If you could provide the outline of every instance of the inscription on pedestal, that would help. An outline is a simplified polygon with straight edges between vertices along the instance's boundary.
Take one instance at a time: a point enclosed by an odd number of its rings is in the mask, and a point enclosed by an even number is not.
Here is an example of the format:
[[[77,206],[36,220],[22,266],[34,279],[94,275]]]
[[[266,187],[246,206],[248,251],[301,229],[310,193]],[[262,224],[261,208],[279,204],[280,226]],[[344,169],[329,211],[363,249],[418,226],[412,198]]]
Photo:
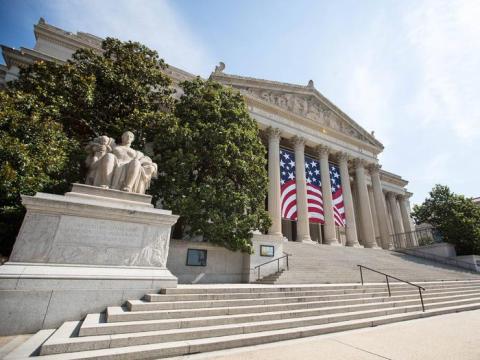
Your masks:
[[[138,248],[142,247],[142,242],[144,226],[140,224],[122,223],[117,221],[71,217],[65,216],[61,219],[55,239],[55,243],[59,245],[76,245],[98,247],[109,247]]]

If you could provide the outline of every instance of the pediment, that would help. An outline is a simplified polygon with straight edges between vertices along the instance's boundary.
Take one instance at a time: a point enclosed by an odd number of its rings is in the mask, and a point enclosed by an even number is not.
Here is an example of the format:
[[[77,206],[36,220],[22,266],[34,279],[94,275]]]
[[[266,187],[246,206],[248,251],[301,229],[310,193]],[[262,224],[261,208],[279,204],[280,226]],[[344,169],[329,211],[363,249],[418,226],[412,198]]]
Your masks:
[[[271,81],[235,76],[217,72],[211,76],[221,82],[230,85],[243,93],[295,114],[319,123],[323,126],[334,130],[348,136],[383,149],[383,145],[371,134],[364,129],[334,105],[316,90],[311,82],[306,86],[281,83]]]
[[[370,134],[367,135],[365,130],[353,125],[347,120],[338,115],[335,110],[330,108],[318,99],[316,94],[305,94],[267,89],[247,87],[241,90],[253,96],[291,112],[319,123],[323,126],[340,132],[356,139],[370,143],[372,145],[378,146],[378,142],[370,140]]]

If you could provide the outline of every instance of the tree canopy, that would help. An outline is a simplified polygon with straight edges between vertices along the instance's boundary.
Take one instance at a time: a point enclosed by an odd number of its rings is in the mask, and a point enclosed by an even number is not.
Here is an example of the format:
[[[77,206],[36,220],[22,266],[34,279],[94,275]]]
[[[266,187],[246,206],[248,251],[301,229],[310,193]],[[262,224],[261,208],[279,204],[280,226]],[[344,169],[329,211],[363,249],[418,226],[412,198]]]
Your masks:
[[[7,229],[8,235],[1,234],[0,253],[8,255],[23,215],[19,194],[33,194],[38,191],[64,193],[72,182],[84,180],[84,147],[89,140],[100,135],[107,135],[118,140],[125,130],[131,130],[136,137],[132,146],[142,150],[159,164],[160,178],[150,191],[155,200],[162,198],[165,205],[181,215],[181,229],[189,236],[199,236],[232,249],[250,251],[249,240],[251,229],[267,229],[270,221],[264,209],[266,189],[265,149],[259,139],[256,122],[250,117],[240,94],[211,81],[196,80],[182,83],[184,95],[176,101],[171,81],[164,71],[167,66],[156,52],[138,43],[107,38],[102,44],[102,51],[79,49],[68,62],[60,63],[39,61],[21,71],[18,79],[0,92],[0,154],[2,162],[0,170],[0,228]]]
[[[174,102],[171,80],[162,72],[167,66],[157,53],[136,42],[123,42],[108,37],[102,44],[102,52],[85,49],[78,50],[68,62],[61,63],[39,61],[20,71],[19,80],[11,82],[7,88],[0,91],[0,154],[1,158],[0,197],[0,253],[9,254],[19,228],[23,214],[19,193],[32,195],[39,191],[58,193],[66,192],[70,183],[83,179],[84,145],[94,137],[105,134],[118,139],[125,130],[133,131],[136,139],[134,146],[142,148],[158,133],[160,123],[173,114]]]
[[[62,125],[51,119],[42,109],[42,105],[35,96],[29,94],[0,92],[0,240],[0,253],[9,253],[21,222],[23,211],[21,204],[20,194],[33,195],[41,189],[52,189],[61,182],[62,174],[67,163],[69,151],[72,145],[63,131]]]
[[[440,185],[436,185],[429,194],[429,197],[420,205],[415,205],[413,209],[412,216],[417,224],[424,223],[430,224],[438,229],[446,242],[454,244],[459,255],[480,254],[480,207],[475,204],[471,199],[464,196],[453,193],[447,186]]]
[[[189,237],[202,236],[205,240],[222,245],[233,250],[251,251],[250,244],[251,229],[267,230],[271,221],[265,210],[265,200],[267,185],[266,160],[266,150],[259,137],[259,132],[256,122],[250,116],[242,96],[238,93],[215,82],[198,79],[181,83],[184,93],[176,105],[174,122],[169,124],[156,138],[154,147],[160,175],[155,187],[156,191],[160,194],[166,207],[181,215],[180,224],[182,231]]]

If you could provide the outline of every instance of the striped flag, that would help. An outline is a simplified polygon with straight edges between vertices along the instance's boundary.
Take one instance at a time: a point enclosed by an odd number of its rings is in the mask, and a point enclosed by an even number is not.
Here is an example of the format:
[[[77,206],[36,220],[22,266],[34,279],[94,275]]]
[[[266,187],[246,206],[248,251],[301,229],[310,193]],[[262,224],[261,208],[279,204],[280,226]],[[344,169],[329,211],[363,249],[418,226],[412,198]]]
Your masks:
[[[344,226],[346,223],[345,216],[345,212],[343,198],[342,187],[339,169],[336,165],[330,163],[330,175],[332,194],[335,225],[340,226]]]
[[[320,169],[320,165],[318,161],[305,155],[305,173],[307,189],[307,194],[308,216],[311,222],[324,224],[324,218],[323,203],[321,186]]]
[[[281,210],[282,218],[289,220],[297,220],[296,186],[295,165],[295,156],[293,152],[281,148],[280,153],[280,172],[281,194]]]

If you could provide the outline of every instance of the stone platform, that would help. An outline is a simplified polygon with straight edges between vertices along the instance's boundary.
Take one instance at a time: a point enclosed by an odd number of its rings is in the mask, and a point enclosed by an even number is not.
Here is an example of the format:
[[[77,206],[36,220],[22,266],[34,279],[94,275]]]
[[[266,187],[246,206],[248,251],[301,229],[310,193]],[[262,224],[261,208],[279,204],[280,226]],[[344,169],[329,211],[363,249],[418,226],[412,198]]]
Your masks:
[[[67,319],[77,320],[91,311],[99,311],[109,304],[115,303],[119,305],[129,298],[142,296],[146,292],[161,288],[177,287],[177,280],[166,267],[171,229],[178,217],[167,210],[155,209],[151,203],[151,196],[104,189],[75,183],[72,190],[63,196],[43,193],[22,197],[27,213],[18,236],[9,262],[0,267],[0,312],[2,316],[0,335],[34,332],[42,328],[57,326]]]

